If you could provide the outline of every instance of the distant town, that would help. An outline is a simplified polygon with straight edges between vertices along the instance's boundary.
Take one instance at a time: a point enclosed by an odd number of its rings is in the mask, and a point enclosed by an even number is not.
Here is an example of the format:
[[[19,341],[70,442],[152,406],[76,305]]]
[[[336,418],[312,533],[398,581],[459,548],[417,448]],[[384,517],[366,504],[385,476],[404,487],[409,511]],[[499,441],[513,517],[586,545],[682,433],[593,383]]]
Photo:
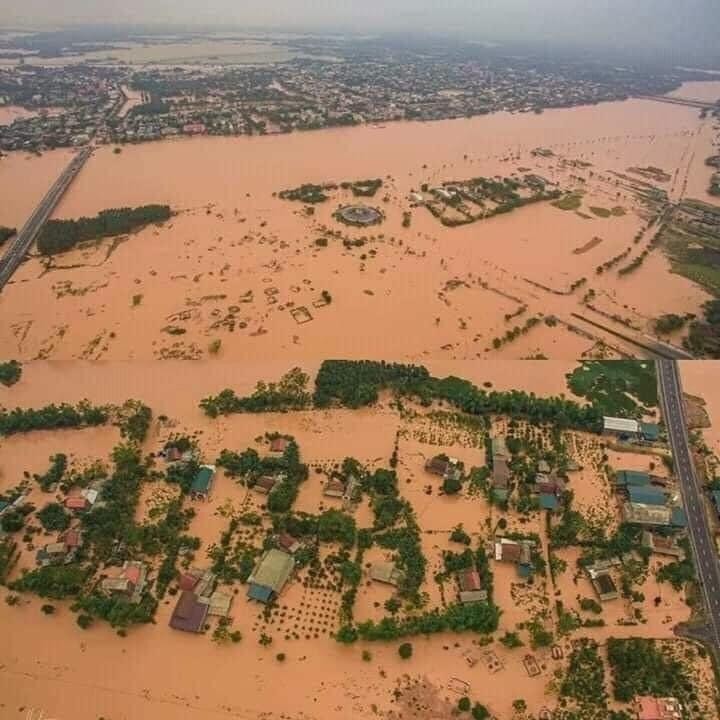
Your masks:
[[[428,47],[377,39],[295,40],[291,49],[297,53],[285,62],[246,64],[220,63],[218,58],[184,64],[132,64],[113,60],[111,45],[107,57],[86,57],[70,42],[48,48],[40,35],[34,50],[17,47],[8,39],[0,43],[0,107],[21,107],[30,114],[0,128],[0,150],[37,152],[58,147],[151,141],[181,135],[256,135],[403,120],[434,120],[475,116],[500,111],[524,113],[669,93],[684,81],[708,77],[701,72],[606,66],[586,61],[504,56],[481,45],[435,43]],[[47,64],[49,56],[62,64]]]

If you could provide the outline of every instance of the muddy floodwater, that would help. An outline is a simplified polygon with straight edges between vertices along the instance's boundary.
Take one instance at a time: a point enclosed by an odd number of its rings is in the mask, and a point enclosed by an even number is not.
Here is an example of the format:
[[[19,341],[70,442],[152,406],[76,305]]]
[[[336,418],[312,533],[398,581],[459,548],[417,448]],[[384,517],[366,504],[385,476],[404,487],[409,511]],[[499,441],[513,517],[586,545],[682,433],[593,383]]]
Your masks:
[[[221,358],[253,361],[280,355],[311,361],[337,355],[422,361],[546,357],[555,358],[643,356],[656,317],[664,313],[697,313],[708,296],[699,286],[673,273],[662,251],[655,250],[628,276],[617,272],[643,252],[652,237],[651,212],[636,193],[643,167],[662,170],[655,184],[674,201],[689,197],[706,200],[711,169],[705,165],[717,133],[711,118],[701,119],[698,109],[642,99],[562,110],[425,123],[399,123],[261,137],[192,139],[97,149],[57,209],[57,217],[74,218],[114,207],[167,202],[175,215],[161,227],[148,227],[130,236],[99,241],[46,260],[29,258],[0,296],[0,343],[21,358],[147,359],[208,357],[211,344]],[[446,227],[409,197],[411,192],[455,179],[537,174],[558,190],[583,193],[577,208],[562,210],[545,201],[460,227]],[[15,154],[0,161],[0,223],[19,225],[70,155],[53,151],[38,158]],[[338,223],[334,210],[357,201],[349,190],[331,191],[329,200],[307,211],[302,203],[279,199],[276,193],[304,184],[362,180],[380,177],[384,185],[369,203],[382,211],[384,222],[364,229]],[[708,97],[717,83],[691,83],[683,91]],[[597,267],[620,256],[610,271],[597,274]]]

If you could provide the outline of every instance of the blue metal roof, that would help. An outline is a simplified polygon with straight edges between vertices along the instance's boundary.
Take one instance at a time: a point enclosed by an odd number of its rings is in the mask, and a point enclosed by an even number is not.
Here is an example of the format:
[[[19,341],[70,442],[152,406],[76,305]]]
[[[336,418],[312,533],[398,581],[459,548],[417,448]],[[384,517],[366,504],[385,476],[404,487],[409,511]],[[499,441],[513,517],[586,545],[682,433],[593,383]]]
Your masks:
[[[631,502],[641,504],[662,506],[666,505],[666,496],[660,489],[650,486],[630,486],[628,490]]]
[[[252,583],[248,587],[247,595],[249,598],[260,602],[266,603],[270,602],[274,592],[272,588],[265,586]]]

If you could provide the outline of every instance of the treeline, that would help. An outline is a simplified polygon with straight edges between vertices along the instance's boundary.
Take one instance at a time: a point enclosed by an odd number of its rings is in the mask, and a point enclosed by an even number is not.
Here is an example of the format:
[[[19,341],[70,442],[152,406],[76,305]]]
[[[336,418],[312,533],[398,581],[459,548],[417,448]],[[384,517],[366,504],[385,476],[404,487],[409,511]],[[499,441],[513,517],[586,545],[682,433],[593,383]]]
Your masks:
[[[541,398],[523,391],[488,392],[463,379],[455,377],[435,378],[423,366],[371,361],[328,360],[323,362],[316,377],[314,393],[311,397],[306,388],[308,377],[297,368],[293,369],[277,383],[259,383],[254,393],[246,397],[238,397],[231,388],[202,400],[200,406],[208,416],[215,417],[232,413],[282,411],[305,409],[313,404],[317,408],[325,408],[333,405],[354,408],[371,405],[378,400],[380,392],[387,390],[419,401],[426,406],[436,401],[449,403],[462,412],[474,415],[500,414],[536,422],[547,422],[559,427],[599,432],[602,426],[602,410],[594,405],[583,405],[559,397]]]
[[[167,221],[171,215],[170,207],[166,205],[148,205],[135,208],[123,208],[104,210],[94,217],[82,217],[76,220],[51,220],[43,227],[37,242],[38,250],[45,255],[51,255],[68,251],[81,242],[130,233],[150,223]]]
[[[200,404],[201,409],[210,417],[214,418],[218,416],[236,413],[249,413],[272,412],[304,409],[310,405],[311,397],[306,388],[310,377],[299,368],[293,368],[276,383],[259,382],[252,395],[244,397],[238,397],[232,389],[225,389],[216,396],[210,396],[202,400]]]
[[[49,430],[67,428],[78,428],[102,425],[109,421],[109,412],[106,406],[95,406],[84,400],[74,406],[66,403],[57,405],[53,404],[37,409],[28,409],[0,410],[0,436],[8,436],[13,434],[38,430]]]
[[[537,422],[547,422],[559,427],[599,432],[602,426],[602,411],[593,405],[582,406],[575,402],[558,397],[542,398],[522,391],[488,392],[463,379],[452,376],[440,379],[432,377],[425,367],[370,361],[328,360],[323,362],[316,378],[315,405],[322,408],[335,404],[355,408],[374,403],[382,390],[392,390],[428,405],[435,401],[445,401],[461,411],[473,415],[500,414]]]
[[[484,634],[489,634],[497,630],[501,611],[496,605],[478,602],[466,604],[454,603],[441,610],[437,609],[417,615],[402,618],[385,617],[377,623],[371,620],[358,624],[356,628],[346,626],[342,627],[336,636],[339,642],[351,643],[359,639],[367,641],[387,641],[417,635],[426,635],[450,631],[460,633],[469,631]]]

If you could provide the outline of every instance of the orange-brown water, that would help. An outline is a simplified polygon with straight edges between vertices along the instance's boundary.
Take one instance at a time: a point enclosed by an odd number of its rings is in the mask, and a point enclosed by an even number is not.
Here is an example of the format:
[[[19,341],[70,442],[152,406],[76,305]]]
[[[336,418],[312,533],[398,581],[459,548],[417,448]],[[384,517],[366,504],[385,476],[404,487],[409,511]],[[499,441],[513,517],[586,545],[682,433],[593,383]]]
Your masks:
[[[529,115],[500,114],[466,120],[391,124],[267,137],[181,140],[124,147],[118,156],[109,146],[97,150],[58,208],[59,217],[78,217],[116,206],[168,202],[178,214],[162,228],[148,228],[117,244],[111,241],[56,257],[49,272],[36,259],[26,262],[0,296],[0,342],[21,357],[136,359],[207,356],[211,341],[222,340],[221,357],[253,361],[277,355],[312,360],[334,355],[420,360],[435,359],[521,358],[542,355],[565,360],[596,352],[643,354],[640,348],[573,316],[574,312],[624,334],[627,327],[580,304],[587,289],[596,290],[595,308],[631,322],[635,339],[651,331],[653,318],[665,312],[696,312],[708,296],[691,282],[669,272],[669,262],[657,251],[632,275],[596,274],[595,267],[632,246],[628,262],[645,246],[631,243],[643,223],[643,208],[615,174],[650,165],[662,168],[673,178],[663,185],[673,199],[704,194],[710,173],[703,160],[711,153],[712,121],[699,119],[696,109],[648,101],[633,100]],[[411,228],[401,226],[409,191],[427,182],[516,173],[526,167],[567,189],[585,188],[581,215],[542,204],[461,228],[444,228],[423,207],[412,210]],[[338,203],[352,201],[350,193],[338,192],[311,217],[302,213],[302,205],[279,200],[272,194],[303,183],[361,179],[383,176],[386,185],[372,202],[386,212],[385,224],[365,231],[347,230],[331,217]],[[68,156],[50,153],[38,160],[15,155],[0,162],[0,184],[11,192],[11,210],[0,210],[0,222],[20,222]],[[492,341],[531,316],[556,315],[562,323],[551,328],[541,325],[496,350]],[[321,249],[313,243],[325,228],[342,231],[347,239],[367,238],[365,246],[347,250],[337,238]],[[623,217],[597,218],[588,208],[619,206],[627,212]],[[312,321],[299,325],[290,312],[301,305],[309,309]],[[583,277],[587,284],[570,294],[555,294],[528,281],[562,293]],[[313,308],[323,289],[333,296],[331,306]],[[537,147],[551,148],[556,156],[543,159],[530,154]],[[167,334],[174,325],[185,331],[181,336]],[[235,330],[221,323],[231,314]],[[598,341],[611,346],[609,351],[598,350]],[[526,313],[507,320],[524,305]],[[592,166],[568,165],[579,160]]]

